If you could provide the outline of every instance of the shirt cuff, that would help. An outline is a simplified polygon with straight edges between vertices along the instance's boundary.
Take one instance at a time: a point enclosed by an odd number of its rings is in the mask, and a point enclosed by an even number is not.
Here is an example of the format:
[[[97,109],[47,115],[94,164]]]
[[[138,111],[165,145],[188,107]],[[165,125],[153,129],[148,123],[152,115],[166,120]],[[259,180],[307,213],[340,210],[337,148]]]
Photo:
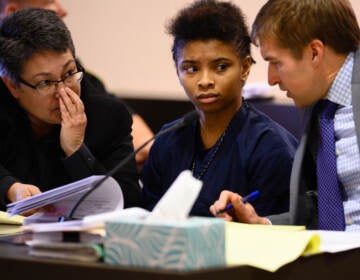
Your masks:
[[[10,203],[10,202],[7,198],[7,194],[6,196],[8,189],[15,183],[20,181],[14,177],[10,176],[4,176],[0,181],[0,209],[3,211],[7,210],[6,209],[6,204]]]

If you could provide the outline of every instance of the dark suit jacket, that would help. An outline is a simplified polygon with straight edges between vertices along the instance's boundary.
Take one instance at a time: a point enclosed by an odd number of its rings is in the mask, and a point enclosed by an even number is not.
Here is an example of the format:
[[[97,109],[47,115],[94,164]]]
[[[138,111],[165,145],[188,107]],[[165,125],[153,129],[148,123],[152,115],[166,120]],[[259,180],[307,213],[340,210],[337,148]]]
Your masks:
[[[289,212],[268,217],[273,224],[286,224],[305,225],[310,229],[318,229],[317,196],[316,165],[314,159],[314,150],[318,144],[316,142],[318,138],[316,134],[317,128],[316,129],[317,122],[314,118],[313,110],[314,106],[305,109],[305,114],[306,128],[295,156],[292,171],[290,185],[290,208]],[[352,104],[358,145],[360,150],[360,62],[360,49],[355,52],[355,58],[352,76]]]

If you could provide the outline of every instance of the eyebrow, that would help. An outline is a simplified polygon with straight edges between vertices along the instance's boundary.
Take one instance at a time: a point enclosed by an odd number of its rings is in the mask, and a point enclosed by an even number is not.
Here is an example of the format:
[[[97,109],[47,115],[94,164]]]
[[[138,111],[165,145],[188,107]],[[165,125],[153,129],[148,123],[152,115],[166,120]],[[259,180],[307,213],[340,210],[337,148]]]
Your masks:
[[[30,79],[35,79],[36,77],[43,76],[48,76],[52,74],[53,73],[45,72],[40,72],[42,73],[38,73],[31,77]],[[70,59],[68,62],[63,65],[63,70],[67,68],[70,64],[74,63],[76,67],[76,63],[75,59]]]
[[[233,61],[231,59],[224,57],[219,57],[219,58],[212,60],[211,63],[216,63],[222,61]]]
[[[217,63],[217,62],[225,60],[226,61],[231,61],[231,59],[224,57],[221,57],[217,58],[213,60],[210,61],[210,63]],[[192,60],[188,59],[189,60],[183,60],[181,63],[181,65],[187,63],[197,63],[197,61],[196,60]]]
[[[279,60],[275,57],[270,55],[268,55],[263,58],[265,61]]]
[[[195,63],[198,61],[192,60],[183,60],[180,64],[180,65],[188,63]]]

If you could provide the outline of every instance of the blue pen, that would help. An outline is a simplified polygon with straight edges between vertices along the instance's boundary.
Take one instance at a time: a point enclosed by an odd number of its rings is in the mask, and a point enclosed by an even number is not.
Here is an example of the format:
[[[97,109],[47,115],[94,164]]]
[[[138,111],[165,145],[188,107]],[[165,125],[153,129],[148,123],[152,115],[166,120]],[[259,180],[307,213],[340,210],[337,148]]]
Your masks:
[[[258,196],[259,195],[259,191],[257,190],[255,190],[248,195],[242,198],[242,202],[245,203],[254,201]],[[226,212],[234,207],[232,203],[228,203],[225,208],[221,210],[217,210],[216,213],[216,214],[220,214]]]

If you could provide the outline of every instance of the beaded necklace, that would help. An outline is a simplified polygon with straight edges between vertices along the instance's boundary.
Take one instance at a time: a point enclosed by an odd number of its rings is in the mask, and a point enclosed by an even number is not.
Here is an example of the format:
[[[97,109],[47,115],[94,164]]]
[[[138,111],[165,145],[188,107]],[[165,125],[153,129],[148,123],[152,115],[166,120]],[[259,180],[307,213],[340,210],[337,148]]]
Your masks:
[[[201,170],[197,176],[195,176],[195,170],[196,160],[197,156],[195,155],[193,160],[191,170],[194,176],[198,179],[202,179],[202,178],[207,171],[209,167],[213,161],[222,144],[228,128],[226,128],[226,129],[222,134],[218,140],[216,144],[211,150],[213,150],[209,158],[205,164],[202,164],[201,169]]]
[[[191,165],[191,170],[194,176],[198,179],[202,179],[202,178],[205,174],[216,156],[222,144],[225,137],[230,126],[233,121],[235,114],[229,123],[227,127],[218,140],[214,147],[210,149],[210,153],[212,149],[213,150],[211,155],[205,164],[202,164],[202,168],[198,175],[196,177],[195,174],[196,159],[197,157],[195,153],[194,158]],[[239,110],[246,110],[249,108],[249,104],[247,103],[245,99],[242,98],[242,105]]]

